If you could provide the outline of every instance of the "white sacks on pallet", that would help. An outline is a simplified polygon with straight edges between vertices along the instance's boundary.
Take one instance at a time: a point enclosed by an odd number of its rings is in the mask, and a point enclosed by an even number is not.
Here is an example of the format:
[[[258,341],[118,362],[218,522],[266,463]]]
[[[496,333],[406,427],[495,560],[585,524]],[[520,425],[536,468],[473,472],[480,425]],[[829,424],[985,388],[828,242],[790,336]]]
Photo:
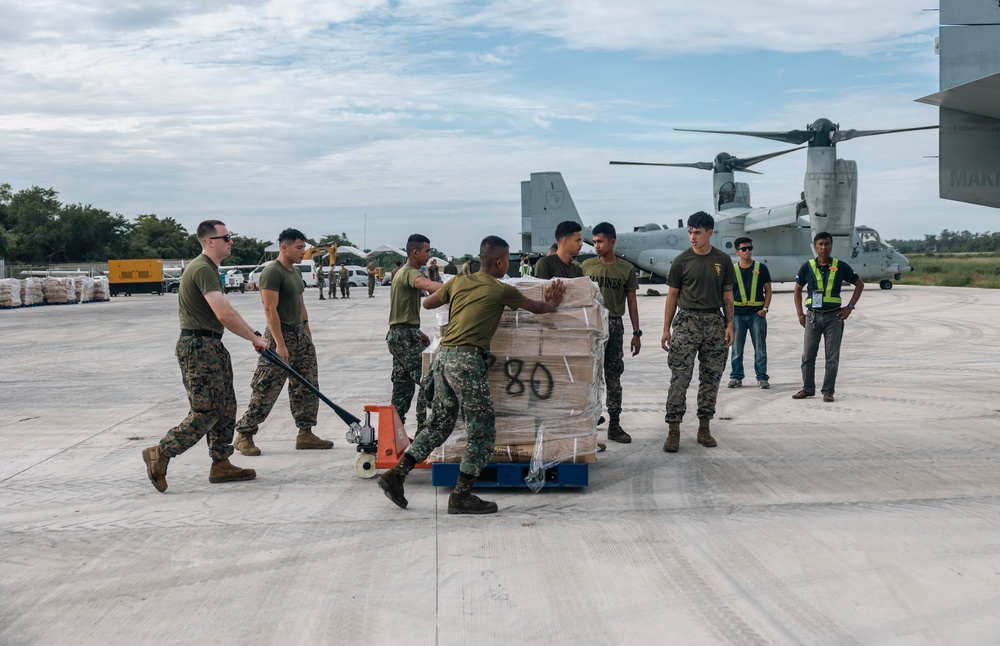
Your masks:
[[[559,462],[596,463],[597,437],[596,423],[602,407],[604,346],[607,338],[607,311],[603,306],[596,283],[587,278],[563,279],[566,289],[563,302],[555,313],[537,315],[521,310],[504,312],[490,348],[493,358],[489,371],[490,391],[496,413],[496,439],[492,462],[532,462],[534,471]],[[427,459],[432,462],[459,462],[465,449],[466,434],[460,420],[448,441]],[[446,305],[438,310],[435,340],[424,353],[424,372],[428,370],[447,328],[448,314]],[[527,277],[508,281],[530,298],[541,300],[547,280]]]
[[[7,308],[20,307],[22,303],[21,296],[20,281],[17,279],[0,279],[0,308]]]

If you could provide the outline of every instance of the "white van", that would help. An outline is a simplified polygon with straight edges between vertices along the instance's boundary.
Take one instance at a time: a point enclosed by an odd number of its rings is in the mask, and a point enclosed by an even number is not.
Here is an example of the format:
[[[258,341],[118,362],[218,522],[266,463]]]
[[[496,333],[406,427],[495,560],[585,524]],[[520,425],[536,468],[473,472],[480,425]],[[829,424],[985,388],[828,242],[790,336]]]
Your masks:
[[[316,275],[316,268],[313,260],[306,260],[295,265],[301,273],[304,283],[306,287],[316,287],[318,283]],[[271,261],[254,269],[250,274],[246,282],[253,287],[251,288],[259,291],[259,282],[260,276],[264,269],[275,261]]]

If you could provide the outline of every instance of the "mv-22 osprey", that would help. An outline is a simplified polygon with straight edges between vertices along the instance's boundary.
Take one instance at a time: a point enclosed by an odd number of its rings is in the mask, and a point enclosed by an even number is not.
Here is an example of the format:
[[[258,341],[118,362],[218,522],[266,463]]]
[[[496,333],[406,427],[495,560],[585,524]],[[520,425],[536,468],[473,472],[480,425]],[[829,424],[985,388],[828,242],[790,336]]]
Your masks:
[[[712,244],[733,255],[735,239],[745,235],[753,238],[756,260],[766,263],[774,282],[793,282],[801,265],[813,256],[812,236],[819,231],[828,231],[834,239],[833,256],[846,260],[865,281],[878,281],[882,289],[890,289],[901,274],[912,270],[907,259],[883,241],[875,229],[855,225],[857,194],[857,167],[855,161],[836,159],[836,144],[847,139],[927,128],[870,131],[840,130],[839,126],[826,119],[819,119],[805,129],[785,132],[694,131],[755,136],[796,144],[807,143],[807,168],[801,200],[773,207],[751,207],[749,185],[734,181],[734,171],[751,172],[749,166],[799,148],[747,158],[738,158],[722,152],[711,162],[677,164],[628,162],[610,162],[616,164],[690,167],[714,171],[713,192],[716,224]],[[530,181],[522,182],[522,200],[523,250],[543,254],[554,241],[554,227],[564,219],[582,223],[561,173],[532,173]],[[647,223],[631,232],[618,232],[616,253],[650,274],[665,277],[674,258],[690,246],[684,225],[673,229]],[[592,244],[591,227],[584,227],[583,239]]]

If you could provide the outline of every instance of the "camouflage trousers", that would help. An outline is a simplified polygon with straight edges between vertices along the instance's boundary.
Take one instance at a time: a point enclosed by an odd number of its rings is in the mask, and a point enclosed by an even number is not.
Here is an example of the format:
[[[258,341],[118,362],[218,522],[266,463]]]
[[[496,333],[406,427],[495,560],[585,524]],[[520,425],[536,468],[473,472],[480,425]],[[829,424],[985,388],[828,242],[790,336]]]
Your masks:
[[[258,362],[251,384],[252,392],[248,408],[236,426],[237,432],[253,435],[258,431],[258,427],[269,415],[289,376],[283,369],[268,362],[262,356]],[[297,372],[318,388],[318,370],[316,352],[311,338],[303,331],[296,332],[291,328],[283,328],[282,332],[289,355],[287,363]],[[318,397],[294,379],[289,382],[289,400],[292,416],[298,429],[311,429],[317,423]],[[276,346],[270,330],[265,330],[264,336],[269,342],[269,346],[273,351]]]
[[[417,407],[416,411],[417,429],[422,429],[425,425],[427,414],[424,388],[420,386],[422,371],[422,355],[423,347],[419,327],[392,326],[385,337],[393,362],[391,380],[393,385],[391,402],[404,423],[415,391],[417,392]]]
[[[611,415],[621,415],[622,397],[621,377],[624,371],[624,353],[623,349],[624,337],[624,325],[622,317],[608,317],[608,330],[609,334],[605,348],[604,357],[604,370],[606,389],[606,404],[607,412]]]
[[[208,450],[214,463],[228,458],[234,451],[232,444],[237,406],[233,384],[233,374],[230,356],[221,340],[208,337],[181,336],[177,342],[175,351],[190,405],[190,412],[179,425],[169,430],[159,443],[159,447],[167,457],[176,457],[195,445],[202,437],[207,435]]]
[[[406,451],[419,464],[436,448],[444,443],[453,431],[460,410],[467,432],[467,447],[460,466],[461,473],[477,478],[484,466],[488,463],[494,447],[496,437],[494,408],[489,389],[487,365],[483,356],[474,352],[446,352],[444,347],[431,365],[430,391],[428,395],[432,400],[432,413],[426,430],[418,435]]]
[[[699,385],[697,397],[697,418],[710,419],[714,417],[719,386],[725,367],[728,351],[725,339],[725,322],[720,313],[715,311],[705,312],[679,310],[673,322],[668,364],[671,370],[671,379],[666,407],[665,422],[681,422],[686,411],[686,393],[692,378],[696,356],[699,362]]]
[[[340,284],[341,297],[349,298],[350,286],[350,282],[346,279],[340,279],[339,286]]]

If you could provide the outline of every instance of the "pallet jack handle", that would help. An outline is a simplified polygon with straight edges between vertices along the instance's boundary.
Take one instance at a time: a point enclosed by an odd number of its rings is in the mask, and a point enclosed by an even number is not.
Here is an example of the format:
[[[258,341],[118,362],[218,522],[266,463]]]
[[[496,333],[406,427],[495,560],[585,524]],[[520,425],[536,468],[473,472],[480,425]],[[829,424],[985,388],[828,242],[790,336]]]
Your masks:
[[[349,426],[360,425],[361,420],[350,413],[333,402],[320,392],[316,387],[284,361],[274,350],[267,348],[259,352],[267,361],[283,369],[292,377],[302,384],[308,390],[333,409],[336,414]],[[255,332],[256,336],[261,336],[259,332]]]

